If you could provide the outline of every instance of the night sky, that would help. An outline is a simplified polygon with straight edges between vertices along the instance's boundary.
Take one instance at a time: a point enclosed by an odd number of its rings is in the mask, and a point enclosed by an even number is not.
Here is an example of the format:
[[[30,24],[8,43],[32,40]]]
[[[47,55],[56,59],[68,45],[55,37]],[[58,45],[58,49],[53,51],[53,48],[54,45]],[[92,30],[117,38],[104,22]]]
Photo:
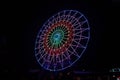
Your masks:
[[[72,1],[68,0],[70,1],[55,1],[47,2],[49,1],[44,2],[34,3],[35,2],[25,3],[18,3],[9,5],[7,4],[5,5],[9,7],[7,7],[2,9],[3,16],[3,27],[1,30],[1,42],[0,40],[1,45],[1,49],[0,51],[2,55],[1,56],[1,69],[3,73],[8,75],[10,74],[14,74],[18,75],[20,74],[24,75],[25,74],[29,74],[30,69],[31,70],[38,69],[42,71],[45,71],[39,65],[36,60],[34,54],[34,48],[36,36],[44,22],[54,14],[62,10],[69,9],[77,10],[84,14],[87,18],[88,19],[91,30],[90,39],[88,46],[84,54],[79,61],[78,61],[71,67],[65,70],[66,71],[73,70],[80,70],[84,69],[88,71],[98,71],[96,72],[103,71],[107,71],[112,68],[114,67],[118,67],[120,66],[118,62],[118,53],[115,49],[115,44],[117,44],[113,38],[117,38],[112,33],[115,31],[111,32],[110,30],[114,29],[112,28],[111,28],[113,24],[112,17],[115,13],[111,14],[112,12],[111,5],[109,2],[93,0],[93,1]],[[118,10],[114,10],[114,12],[116,11]]]

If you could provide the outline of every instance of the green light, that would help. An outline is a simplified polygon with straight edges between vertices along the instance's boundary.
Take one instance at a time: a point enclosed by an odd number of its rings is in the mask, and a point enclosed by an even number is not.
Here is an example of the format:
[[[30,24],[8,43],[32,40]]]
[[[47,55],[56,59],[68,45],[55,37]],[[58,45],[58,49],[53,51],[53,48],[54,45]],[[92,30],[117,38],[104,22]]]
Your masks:
[[[62,44],[62,41],[64,37],[64,32],[60,29],[55,30],[52,34],[51,33],[50,41],[52,45],[53,46],[57,48]]]
[[[63,26],[58,26],[54,28],[51,32],[50,34],[49,32],[48,39],[48,46],[52,48],[52,49],[56,49],[62,47],[65,43],[67,40],[68,36],[68,32],[67,28],[66,28]]]

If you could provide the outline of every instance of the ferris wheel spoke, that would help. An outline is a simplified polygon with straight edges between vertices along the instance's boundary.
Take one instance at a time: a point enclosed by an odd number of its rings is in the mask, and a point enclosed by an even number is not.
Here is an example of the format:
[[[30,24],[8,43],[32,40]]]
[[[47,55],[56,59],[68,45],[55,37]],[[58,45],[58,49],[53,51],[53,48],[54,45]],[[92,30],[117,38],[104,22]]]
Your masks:
[[[81,36],[81,39],[89,39],[89,37],[83,36]]]
[[[70,14],[71,14],[71,12],[67,15],[68,17],[67,21],[71,21],[72,18]]]
[[[48,59],[50,62],[50,64],[53,56],[54,58],[54,55],[51,55],[51,49],[49,53],[48,52],[49,56]]]
[[[50,60],[50,56],[51,56],[48,52],[48,55],[46,59],[48,63]]]
[[[50,26],[50,23],[51,25],[54,18],[53,17],[55,16],[53,16],[46,21],[48,22],[47,25]]]
[[[79,25],[80,27],[80,24],[76,18],[75,21],[73,24],[73,25],[75,28],[76,29]]]
[[[46,68],[49,69],[51,61],[50,63],[50,54],[48,54],[48,56],[46,58],[46,64],[47,62]]]
[[[75,29],[79,29],[81,26],[81,24],[77,22],[73,25],[75,28]]]
[[[59,22],[61,20],[60,16],[60,12],[58,15],[59,15],[58,18]]]
[[[81,25],[82,25],[88,22],[87,21],[87,20],[83,21],[82,20]]]
[[[36,53],[35,55],[39,63],[40,58],[39,54],[40,56],[40,53]],[[37,56],[38,56],[38,57],[37,58]]]
[[[60,17],[60,21],[62,21],[62,16],[58,16]]]
[[[59,20],[60,13],[56,14],[56,23],[60,21]]]
[[[66,16],[63,15],[62,17],[61,15],[62,19],[61,17],[62,21],[65,21]]]
[[[45,36],[43,35],[39,35],[38,34],[37,39],[41,39],[40,40]]]
[[[46,61],[44,57],[42,58],[40,57],[37,59],[39,63],[43,66]],[[41,62],[41,60],[42,60],[42,61]]]
[[[77,35],[73,37],[75,38],[73,39],[74,41],[73,42],[77,44],[78,44],[81,39],[79,34],[79,36]]]
[[[41,53],[44,49],[41,47],[40,48],[36,48],[34,49],[38,52],[36,53]]]
[[[53,55],[55,54],[51,55],[50,60],[50,64],[54,64],[55,55]]]
[[[51,25],[55,23],[56,21],[56,20],[55,16],[52,16]]]
[[[90,28],[81,28],[82,33],[83,32],[87,30],[90,30]]]
[[[64,20],[62,21],[65,21],[69,18],[65,15],[62,16],[64,16]]]
[[[53,56],[50,55],[49,65],[50,64],[52,64]]]
[[[76,52],[72,46],[71,47],[72,51],[68,50],[69,52],[77,57],[80,57],[77,52]]]
[[[76,34],[76,35],[73,36],[76,37],[80,37],[80,39],[89,39],[89,36],[85,36]]]
[[[77,35],[84,32],[85,31],[90,29],[88,28],[82,28],[80,29],[74,29],[78,31],[73,35]]]
[[[83,17],[85,16],[81,14],[77,19],[79,20]]]
[[[41,45],[44,43],[42,42],[44,41],[40,40],[35,43]]]
[[[50,29],[50,26],[49,25],[45,25],[45,27],[42,31],[44,35],[44,31],[45,33],[49,27]]]
[[[76,12],[71,16],[75,16],[74,17],[79,13]]]
[[[71,24],[73,24],[74,28],[76,24],[77,26],[78,22],[74,17],[73,20],[71,22]]]
[[[38,54],[42,55],[40,53],[44,51],[40,49],[38,49],[40,50],[36,52],[35,56],[40,55]]]
[[[40,64],[43,66],[45,66],[45,63],[46,61],[43,57],[43,62]]]
[[[48,26],[51,26],[52,24],[52,22],[50,22],[49,21]]]
[[[43,45],[43,40],[40,41],[40,40],[36,42],[36,46],[37,48]],[[37,47],[37,45],[38,45],[38,46]]]
[[[63,65],[60,58],[60,55],[57,54],[55,57],[55,64],[56,62],[55,69],[59,63],[62,68],[63,66]]]
[[[70,45],[76,49],[76,48],[80,46],[78,45],[72,45],[74,44]]]
[[[36,42],[41,41],[39,40],[43,37],[39,35],[36,37]]]
[[[70,55],[68,52],[69,51],[66,51],[66,55],[68,56],[67,60],[68,59],[69,64],[71,64],[71,60]]]
[[[53,68],[54,72],[56,68],[57,63],[56,65],[56,56],[54,55],[52,59]]]
[[[69,21],[69,15],[66,15],[65,18],[66,21]]]
[[[77,47],[84,48],[85,48],[85,46],[79,43],[77,45]],[[77,43],[77,42],[78,41],[74,40],[75,43]],[[79,41],[80,41],[80,40],[79,39]],[[73,44],[73,46],[74,46],[74,45]]]
[[[64,60],[63,55],[62,53],[59,57],[60,61],[60,64],[63,69],[63,62]]]
[[[74,39],[73,42],[76,42],[74,43],[78,44],[78,41],[75,41],[80,39]],[[71,43],[71,45],[72,45],[72,44]]]
[[[73,35],[77,35],[83,32],[79,31],[77,32]]]
[[[65,11],[63,11],[63,16],[62,14],[63,20],[64,22],[66,19]]]
[[[73,23],[75,19],[74,16],[71,16],[70,20],[69,21],[73,24],[75,23]]]
[[[48,54],[44,52],[40,55],[40,59],[42,59]]]
[[[64,52],[63,57],[65,59],[69,58],[68,57],[67,54],[66,56]]]
[[[59,18],[54,16],[54,18],[53,22],[56,23],[59,21]],[[53,23],[52,24],[53,26]]]
[[[40,52],[41,51],[45,48],[42,47],[41,48],[39,44],[38,47],[35,48],[35,50],[38,50],[38,48]]]
[[[69,11],[67,15],[70,16],[72,11]]]
[[[76,34],[78,35],[74,35],[74,37],[80,37],[80,35]]]
[[[64,21],[68,20],[68,16],[65,15],[65,12],[64,14],[63,17],[64,15],[64,20],[62,21]]]
[[[58,61],[62,68],[63,68],[63,56],[61,55],[58,56]]]
[[[70,60],[70,55],[67,50],[63,55],[65,58],[66,59]]]
[[[83,48],[87,48],[85,46],[79,43],[78,47]]]

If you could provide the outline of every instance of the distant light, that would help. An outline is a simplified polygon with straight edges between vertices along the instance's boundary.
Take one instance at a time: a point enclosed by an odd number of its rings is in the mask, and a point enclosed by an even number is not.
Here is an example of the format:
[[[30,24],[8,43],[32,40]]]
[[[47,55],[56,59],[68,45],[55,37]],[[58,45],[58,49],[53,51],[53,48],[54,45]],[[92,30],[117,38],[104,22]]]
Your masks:
[[[70,72],[68,72],[67,75],[70,75]]]
[[[118,79],[116,80],[120,80],[120,76],[116,78]]]
[[[115,77],[115,75],[112,76]]]
[[[120,68],[113,68],[108,72],[120,72]]]

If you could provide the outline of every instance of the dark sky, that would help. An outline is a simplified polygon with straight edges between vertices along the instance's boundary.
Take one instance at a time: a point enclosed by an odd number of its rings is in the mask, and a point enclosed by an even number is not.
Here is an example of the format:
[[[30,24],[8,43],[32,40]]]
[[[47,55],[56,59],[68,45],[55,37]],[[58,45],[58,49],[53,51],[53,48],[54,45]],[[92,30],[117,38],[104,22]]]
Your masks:
[[[34,49],[35,39],[38,32],[41,27],[46,20],[54,14],[62,10],[66,9],[70,9],[77,10],[84,14],[87,18],[89,22],[91,30],[91,35],[89,43],[84,55],[82,57],[74,66],[72,66],[70,70],[80,70],[84,68],[87,70],[92,71],[102,71],[111,69],[109,68],[120,66],[118,63],[118,54],[114,49],[115,46],[113,46],[114,38],[113,32],[110,31],[113,24],[110,25],[112,18],[109,18],[113,16],[111,13],[112,13],[111,5],[109,2],[93,0],[94,1],[72,1],[68,0],[70,1],[55,1],[57,2],[52,1],[48,2],[49,1],[44,2],[32,3],[33,2],[27,3],[22,3],[17,2],[14,4],[6,4],[6,9],[3,5],[2,11],[3,9],[3,25],[1,37],[1,41],[0,43],[2,44],[1,51],[2,52],[1,59],[2,70],[5,74],[10,73],[14,73],[18,74],[20,73],[27,74],[29,70],[34,69],[41,69],[34,56]],[[108,39],[111,38],[113,39]]]

